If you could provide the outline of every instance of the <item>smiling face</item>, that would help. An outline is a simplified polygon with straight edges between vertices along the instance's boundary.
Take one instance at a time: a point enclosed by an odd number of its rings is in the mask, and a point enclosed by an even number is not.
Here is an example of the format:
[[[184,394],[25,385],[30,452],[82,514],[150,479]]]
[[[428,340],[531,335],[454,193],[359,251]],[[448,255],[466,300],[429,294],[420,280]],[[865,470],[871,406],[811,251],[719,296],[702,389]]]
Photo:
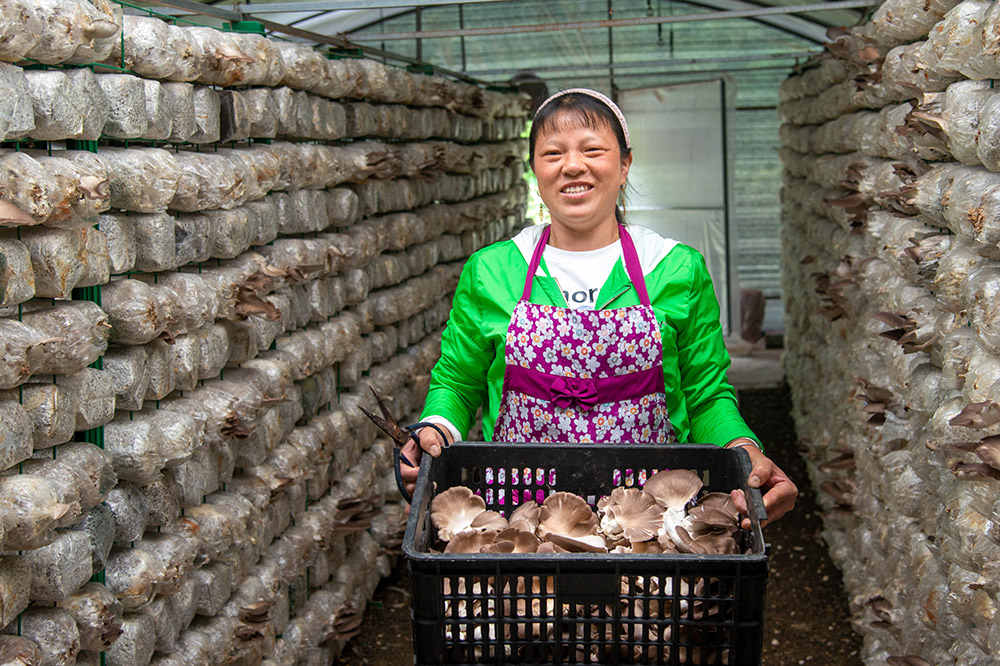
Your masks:
[[[574,250],[598,249],[613,242],[617,237],[616,204],[621,187],[626,181],[632,157],[622,157],[617,137],[607,123],[595,123],[570,110],[561,110],[535,140],[533,166],[542,199],[549,211],[552,223],[551,237],[553,246]]]

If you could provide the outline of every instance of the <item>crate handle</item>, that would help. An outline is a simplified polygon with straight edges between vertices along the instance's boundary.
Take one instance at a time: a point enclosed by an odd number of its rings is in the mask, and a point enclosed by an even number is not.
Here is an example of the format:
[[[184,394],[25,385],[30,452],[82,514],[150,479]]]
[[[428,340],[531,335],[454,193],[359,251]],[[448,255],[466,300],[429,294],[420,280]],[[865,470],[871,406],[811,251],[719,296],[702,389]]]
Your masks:
[[[763,497],[759,488],[750,488],[749,493],[748,512],[752,510],[759,524],[768,519],[768,516],[763,503]]]
[[[395,481],[403,499],[410,505],[412,502],[412,496],[406,489],[403,483],[401,475],[401,451],[399,445],[393,448],[393,461]],[[411,436],[416,442],[418,447],[421,445],[417,431],[425,427],[431,427],[439,433],[447,446],[448,440],[444,432],[437,424],[429,422],[420,422],[405,426],[402,428],[409,432]]]

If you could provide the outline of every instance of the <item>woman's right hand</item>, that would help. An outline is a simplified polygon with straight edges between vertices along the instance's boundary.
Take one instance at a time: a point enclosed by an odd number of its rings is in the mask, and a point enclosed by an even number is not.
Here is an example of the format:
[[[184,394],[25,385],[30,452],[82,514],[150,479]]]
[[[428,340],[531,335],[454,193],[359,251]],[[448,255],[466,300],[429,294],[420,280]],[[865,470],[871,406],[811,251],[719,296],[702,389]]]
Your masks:
[[[401,475],[405,489],[412,495],[414,491],[422,455],[425,452],[435,458],[440,456],[443,448],[453,443],[450,433],[445,430],[448,436],[447,441],[443,440],[435,428],[425,427],[418,431],[420,446],[412,436],[402,448],[401,453],[408,460],[412,462],[414,466],[410,467],[401,462]]]

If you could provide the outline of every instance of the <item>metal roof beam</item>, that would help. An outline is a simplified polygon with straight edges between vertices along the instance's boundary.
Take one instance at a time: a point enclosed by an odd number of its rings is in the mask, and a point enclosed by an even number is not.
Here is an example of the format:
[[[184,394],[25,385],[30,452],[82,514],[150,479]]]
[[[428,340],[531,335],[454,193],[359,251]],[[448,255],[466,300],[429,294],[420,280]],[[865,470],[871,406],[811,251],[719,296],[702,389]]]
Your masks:
[[[817,52],[807,51],[767,54],[747,54],[736,56],[678,59],[661,59],[648,61],[604,63],[585,65],[572,64],[536,67],[504,68],[481,70],[469,70],[468,74],[479,77],[503,75],[508,74],[513,75],[527,70],[534,74],[564,71],[602,71],[613,69],[617,73],[624,70],[649,67],[668,68],[707,64],[741,63],[755,61],[806,59],[817,56]],[[562,78],[556,75],[552,78]]]
[[[712,12],[635,18],[536,24],[443,30],[431,30],[374,34],[366,33],[352,33],[341,35],[354,41],[386,41],[437,38],[484,36],[635,26],[743,18],[765,19],[761,17],[792,18],[786,15],[866,7],[880,4],[881,0],[838,0],[830,2],[786,6],[762,7],[735,0],[729,0],[726,5],[741,8],[735,9],[725,9]],[[799,26],[775,25],[783,30],[797,34],[813,41],[825,41],[825,29],[818,25],[803,21]],[[691,4],[708,4],[712,0],[696,0]]]
[[[332,11],[352,9],[357,9],[362,5],[365,9],[380,8],[403,8],[426,7],[457,4],[458,0],[366,0],[362,3],[357,0],[299,0],[291,2],[255,3],[230,3],[215,6],[230,8],[234,11],[250,14]],[[511,1],[509,0],[460,0],[462,4]]]

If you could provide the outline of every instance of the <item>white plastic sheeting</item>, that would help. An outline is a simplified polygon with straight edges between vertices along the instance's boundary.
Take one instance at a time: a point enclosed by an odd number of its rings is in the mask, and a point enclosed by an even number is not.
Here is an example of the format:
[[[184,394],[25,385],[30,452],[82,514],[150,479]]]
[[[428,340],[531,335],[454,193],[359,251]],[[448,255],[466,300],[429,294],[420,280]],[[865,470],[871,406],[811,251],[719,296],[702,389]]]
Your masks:
[[[695,247],[704,255],[720,302],[724,333],[730,331],[730,312],[736,312],[730,295],[739,293],[738,284],[731,284],[735,257],[727,240],[727,210],[729,206],[725,129],[724,81],[715,80],[667,87],[647,88],[621,92],[619,102],[628,120],[634,159],[629,178],[632,188],[628,194],[627,217],[629,222],[651,228],[663,235]]]

